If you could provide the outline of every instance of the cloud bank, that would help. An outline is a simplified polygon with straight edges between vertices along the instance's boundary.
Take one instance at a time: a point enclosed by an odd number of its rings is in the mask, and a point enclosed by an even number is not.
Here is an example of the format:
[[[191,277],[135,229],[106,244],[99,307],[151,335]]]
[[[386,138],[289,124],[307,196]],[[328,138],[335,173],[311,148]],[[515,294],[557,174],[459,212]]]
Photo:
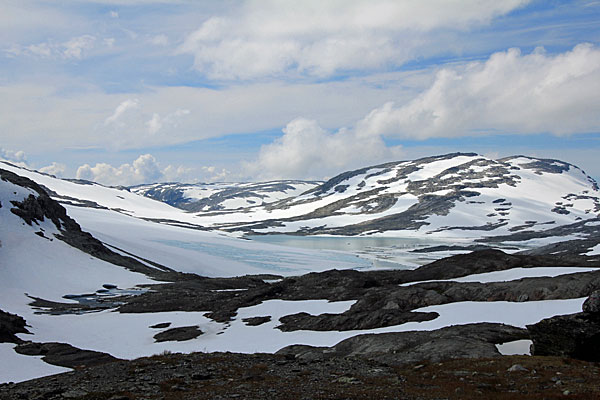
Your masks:
[[[255,0],[242,3],[233,14],[211,17],[185,39],[176,51],[194,56],[194,67],[203,74],[215,79],[250,79],[294,73],[325,78],[341,71],[378,69],[400,65],[415,56],[428,40],[424,34],[433,31],[445,30],[460,31],[487,23],[492,19],[527,4],[530,0],[463,0],[458,8],[456,3],[444,0],[410,1],[386,0],[334,0],[330,1],[310,0],[296,1]]]
[[[129,186],[147,183],[170,182],[213,182],[226,180],[231,174],[228,170],[211,166],[204,166],[197,169],[183,166],[175,166],[171,165],[163,166],[150,154],[142,154],[130,164],[126,163],[119,166],[114,166],[107,163],[98,163],[94,166],[87,164],[82,165],[77,169],[76,176],[77,178],[91,181],[110,186]],[[61,168],[60,164],[53,163],[50,167]]]
[[[374,110],[358,123],[357,128],[361,135],[384,135],[392,137],[418,139],[467,136],[482,133],[550,133],[558,135],[593,132],[600,126],[600,49],[590,44],[581,44],[564,53],[549,56],[541,47],[525,56],[516,48],[492,54],[487,61],[471,63],[465,66],[440,69],[432,85],[411,102],[398,106],[390,102]]]

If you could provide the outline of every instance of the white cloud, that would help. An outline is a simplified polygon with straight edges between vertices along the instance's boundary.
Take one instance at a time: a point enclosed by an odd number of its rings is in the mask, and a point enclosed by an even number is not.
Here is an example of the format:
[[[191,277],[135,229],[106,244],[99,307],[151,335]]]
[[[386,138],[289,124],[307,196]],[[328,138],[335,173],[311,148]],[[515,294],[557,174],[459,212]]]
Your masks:
[[[27,161],[25,153],[23,150],[16,151],[5,149],[0,147],[0,160],[7,161],[20,166],[27,167]]]
[[[525,56],[517,49],[494,53],[486,62],[475,62],[463,67],[445,68],[439,71],[432,85],[414,100],[401,106],[390,103],[372,111],[357,127],[361,135],[384,135],[406,138],[455,137],[490,132],[515,133],[552,133],[556,135],[593,132],[600,126],[600,49],[588,44],[580,44],[571,51],[555,55],[548,55],[540,48]]]
[[[64,49],[63,54],[65,58],[72,58],[81,59],[84,51],[92,49],[96,40],[95,36],[87,35],[77,37],[73,38],[63,44]]]
[[[51,163],[53,164],[40,168],[39,171],[48,174],[53,175],[57,177],[63,177],[65,173],[66,169],[66,165],[61,163],[53,162]]]
[[[50,79],[32,77],[26,84],[8,82],[0,88],[0,132],[12,132],[2,138],[2,147],[25,149],[31,154],[75,147],[92,147],[115,150],[170,145],[225,135],[280,129],[288,122],[300,115],[317,120],[326,129],[334,129],[354,123],[358,118],[391,98],[407,101],[430,80],[430,71],[409,71],[355,78],[322,84],[301,82],[292,84],[278,82],[231,86],[217,89],[180,86],[162,87],[147,87],[142,92],[108,93],[79,79],[57,75]],[[150,134],[148,123],[156,112],[161,119],[175,113],[171,118],[173,125],[165,124],[157,134]],[[116,112],[124,101],[121,109],[121,114]],[[136,100],[139,108],[133,107]]]
[[[191,113],[186,109],[180,109],[161,118],[158,113],[153,113],[152,118],[146,122],[146,125],[150,134],[155,134],[160,131],[163,127],[176,128],[178,125],[180,118]]]
[[[107,48],[113,48],[116,40],[115,38],[106,38],[102,40],[104,44]]]
[[[293,72],[315,76],[329,76],[339,71],[378,69],[391,65],[399,65],[417,55],[427,40],[423,33],[442,30],[459,31],[487,23],[496,16],[503,15],[529,2],[529,0],[465,0],[459,3],[445,0],[414,1],[408,0],[333,0],[324,2],[320,0],[289,1],[269,0],[250,0],[239,5],[234,14],[209,18],[196,31],[192,32],[178,48],[179,53],[193,55],[195,68],[213,78],[226,79],[250,79]]]
[[[342,129],[334,133],[329,133],[318,125],[316,121],[299,118],[287,124],[283,131],[284,135],[268,145],[262,147],[257,160],[246,165],[246,171],[255,177],[262,179],[291,178],[322,178],[328,175],[356,167],[398,159],[402,153],[400,147],[387,147],[381,138],[376,136],[357,136],[352,130]]]
[[[155,158],[150,154],[140,155],[132,164],[126,163],[116,167],[106,163],[98,163],[93,167],[88,164],[84,164],[77,169],[76,176],[79,179],[83,179],[92,181],[107,185],[124,185],[128,186],[137,184],[158,182],[162,181],[185,180],[186,176],[193,170],[183,167],[174,167],[170,165],[164,168],[162,168]]]
[[[150,39],[150,43],[151,43],[157,46],[166,46],[169,44],[169,40],[167,36],[163,34],[159,34],[159,35],[154,36]]]
[[[117,106],[112,115],[106,118],[104,122],[104,126],[113,125],[122,126],[125,124],[122,120],[124,115],[130,110],[139,109],[139,99],[128,99],[123,101]]]
[[[65,60],[74,59],[79,60],[83,58],[84,54],[94,48],[97,37],[87,34],[82,36],[73,37],[65,42],[59,43],[53,40],[49,40],[44,42],[27,45],[18,45],[14,44],[5,49],[5,54],[10,57],[25,56],[40,58],[67,59]],[[114,39],[105,39],[103,42],[106,47],[111,47],[114,43]]]
[[[200,168],[203,174],[202,182],[223,182],[229,180],[233,176],[232,172],[224,168],[220,168],[213,166],[204,166]]]
[[[191,183],[224,181],[233,176],[231,172],[225,168],[212,166],[203,166],[191,168],[181,165],[177,166],[171,165],[162,166],[152,154],[145,154],[140,156],[130,164],[126,163],[118,166],[114,166],[107,163],[98,163],[93,166],[86,164],[82,165],[77,169],[76,176],[79,179],[83,179],[111,186],[129,186],[146,183],[167,182],[184,182]]]

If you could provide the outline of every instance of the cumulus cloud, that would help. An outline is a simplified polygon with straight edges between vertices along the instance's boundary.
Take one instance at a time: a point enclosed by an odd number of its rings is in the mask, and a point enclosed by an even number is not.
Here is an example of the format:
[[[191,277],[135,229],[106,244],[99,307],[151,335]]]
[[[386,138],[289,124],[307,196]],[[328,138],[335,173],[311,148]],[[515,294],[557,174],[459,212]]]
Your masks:
[[[83,165],[79,167],[76,173],[76,178],[88,180],[108,185],[131,185],[143,183],[159,182],[163,176],[162,172],[155,158],[149,154],[145,154],[140,156],[131,164],[123,164],[117,167],[111,165],[106,163],[98,163],[93,167],[88,164]]]
[[[98,163],[93,166],[85,164],[78,168],[76,174],[76,178],[92,181],[106,185],[113,186],[128,186],[146,183],[167,182],[197,182],[200,178],[204,181],[210,181],[211,177],[217,177],[219,172],[213,167],[208,168],[211,172],[206,171],[206,167],[202,167],[199,172],[196,168],[191,168],[183,166],[163,165],[157,161],[155,157],[150,154],[145,154],[140,156],[130,164],[126,163],[118,166],[114,166],[107,163]]]
[[[488,22],[495,17],[509,12],[529,2],[529,0],[508,0],[500,2],[492,0],[465,0],[459,4],[443,0],[414,1],[386,0],[335,0],[324,2],[320,0],[307,0],[299,2],[288,2],[276,0],[251,0],[241,4],[236,10],[236,14],[209,18],[196,31],[192,32],[178,48],[179,53],[193,55],[195,68],[213,78],[228,79],[244,79],[276,75],[293,72],[314,76],[329,76],[339,71],[362,69],[377,69],[390,65],[399,65],[413,57],[424,44],[423,33],[438,30],[464,30]]]
[[[374,110],[359,123],[357,129],[360,135],[385,135],[406,138],[456,137],[488,132],[517,133],[552,133],[558,135],[596,131],[600,123],[600,50],[590,44],[581,44],[564,53],[549,56],[541,47],[526,56],[515,48],[493,54],[487,61],[471,63],[465,67],[444,68],[438,72],[432,85],[411,102],[401,106],[388,103]]]
[[[21,150],[17,151],[10,150],[8,149],[4,149],[0,147],[0,160],[7,161],[20,166],[27,167],[27,161],[25,153]]]
[[[65,173],[66,169],[66,165],[61,163],[53,162],[51,163],[53,164],[40,168],[39,169],[40,172],[56,176],[57,177],[63,177]]]
[[[319,178],[351,168],[398,159],[402,153],[400,146],[387,147],[381,137],[375,136],[357,136],[354,130],[344,129],[331,133],[320,127],[316,121],[299,118],[292,121],[283,129],[284,135],[270,144],[263,146],[256,161],[246,164],[246,170],[252,175],[261,179],[294,178]]]

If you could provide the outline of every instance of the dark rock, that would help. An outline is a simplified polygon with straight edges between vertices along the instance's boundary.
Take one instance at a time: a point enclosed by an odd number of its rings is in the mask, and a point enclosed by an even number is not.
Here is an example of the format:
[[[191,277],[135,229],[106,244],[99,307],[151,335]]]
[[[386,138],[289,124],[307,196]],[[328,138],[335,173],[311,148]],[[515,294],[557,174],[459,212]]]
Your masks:
[[[482,323],[479,324],[458,325],[432,331],[415,331],[391,333],[358,335],[345,340],[330,348],[299,345],[288,346],[280,350],[276,354],[294,355],[296,359],[321,360],[358,356],[393,366],[399,366],[418,363],[423,361],[438,362],[449,359],[462,358],[496,357],[501,355],[494,344],[528,338],[527,330],[502,324]]]
[[[600,313],[600,291],[595,291],[586,299],[582,306],[582,308],[584,312],[593,313]]]
[[[47,343],[42,343],[26,342],[18,345],[15,349],[17,353],[30,356],[43,356],[43,360],[50,364],[70,368],[86,367],[118,361],[118,359],[108,354],[100,352],[80,349],[68,344],[51,342]]]
[[[439,315],[436,313],[408,312],[404,312],[393,309],[381,309],[369,308],[368,310],[362,311],[358,311],[350,310],[341,314],[323,314],[315,316],[307,313],[299,313],[285,316],[279,319],[282,324],[275,328],[285,331],[307,330],[320,331],[339,331],[360,330],[399,325],[408,322],[421,322],[436,319]]]
[[[110,290],[113,289],[117,289],[118,286],[113,284],[102,284],[103,288]]]
[[[154,335],[155,342],[176,341],[185,341],[193,339],[199,336],[204,333],[197,326],[188,326],[184,327],[173,328],[160,333]]]
[[[533,355],[554,356],[570,357],[590,361],[600,361],[600,314],[596,313],[592,313],[583,312],[577,314],[558,316],[542,320],[536,324],[528,325],[527,328],[530,333],[533,344]]]
[[[18,344],[24,341],[16,336],[17,333],[24,333],[28,334],[30,333],[26,328],[26,321],[20,316],[13,314],[8,313],[0,310],[0,343],[13,343]]]
[[[166,322],[164,323],[160,323],[150,326],[150,328],[158,329],[162,329],[167,328],[172,324],[170,322]]]
[[[271,321],[271,316],[258,316],[256,317],[245,318],[241,320],[247,325],[250,326],[258,326],[268,322]]]

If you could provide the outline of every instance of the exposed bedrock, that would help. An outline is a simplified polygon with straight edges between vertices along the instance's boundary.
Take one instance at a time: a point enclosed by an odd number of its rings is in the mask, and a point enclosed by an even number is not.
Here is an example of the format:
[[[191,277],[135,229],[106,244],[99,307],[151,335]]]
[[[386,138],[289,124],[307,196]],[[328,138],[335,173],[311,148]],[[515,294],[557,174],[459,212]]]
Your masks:
[[[533,354],[537,355],[570,357],[590,361],[600,361],[600,291],[595,291],[586,301],[583,305],[583,312],[570,315],[557,316],[543,320],[535,324],[527,326],[533,342]]]
[[[600,270],[552,277],[525,278],[508,282],[476,283],[464,283],[444,281],[430,281],[402,287],[403,283],[437,279],[449,279],[467,275],[520,267],[597,265],[598,261],[590,261],[585,257],[566,258],[558,265],[556,257],[511,255],[495,250],[486,250],[464,255],[459,255],[435,262],[412,271],[389,270],[360,272],[353,270],[334,270],[283,279],[275,283],[266,283],[261,279],[254,277],[211,279],[190,276],[187,280],[168,284],[152,285],[152,290],[127,300],[120,308],[120,312],[197,311],[209,311],[207,316],[219,322],[229,322],[236,314],[239,308],[253,306],[267,300],[305,300],[356,301],[348,311],[340,314],[326,314],[315,316],[303,313],[286,316],[282,319],[279,329],[286,331],[307,329],[314,330],[342,330],[367,329],[395,325],[410,321],[422,321],[435,318],[435,313],[413,313],[417,308],[463,301],[510,301],[515,302],[585,297],[600,288]],[[223,291],[217,289],[247,289],[232,291]]]
[[[17,337],[16,334],[21,333],[30,333],[26,328],[26,322],[21,316],[13,314],[8,313],[0,310],[0,343],[13,343],[17,344],[23,342],[23,340]]]
[[[503,343],[528,338],[528,332],[524,329],[501,324],[481,323],[477,324],[458,325],[431,331],[416,331],[376,334],[358,335],[342,341],[333,347],[317,347],[302,345],[293,345],[281,349],[278,354],[292,355],[298,359],[308,361],[357,356],[380,362],[392,366],[401,366],[425,361],[434,362],[458,358],[472,358],[495,357],[500,356],[495,344]]]
[[[50,364],[70,368],[75,368],[86,367],[103,364],[111,362],[118,361],[118,359],[106,353],[88,350],[83,350],[65,343],[56,343],[52,342],[46,343],[41,343],[28,342],[18,345],[14,350],[20,354],[30,356],[43,356],[42,360]]]

